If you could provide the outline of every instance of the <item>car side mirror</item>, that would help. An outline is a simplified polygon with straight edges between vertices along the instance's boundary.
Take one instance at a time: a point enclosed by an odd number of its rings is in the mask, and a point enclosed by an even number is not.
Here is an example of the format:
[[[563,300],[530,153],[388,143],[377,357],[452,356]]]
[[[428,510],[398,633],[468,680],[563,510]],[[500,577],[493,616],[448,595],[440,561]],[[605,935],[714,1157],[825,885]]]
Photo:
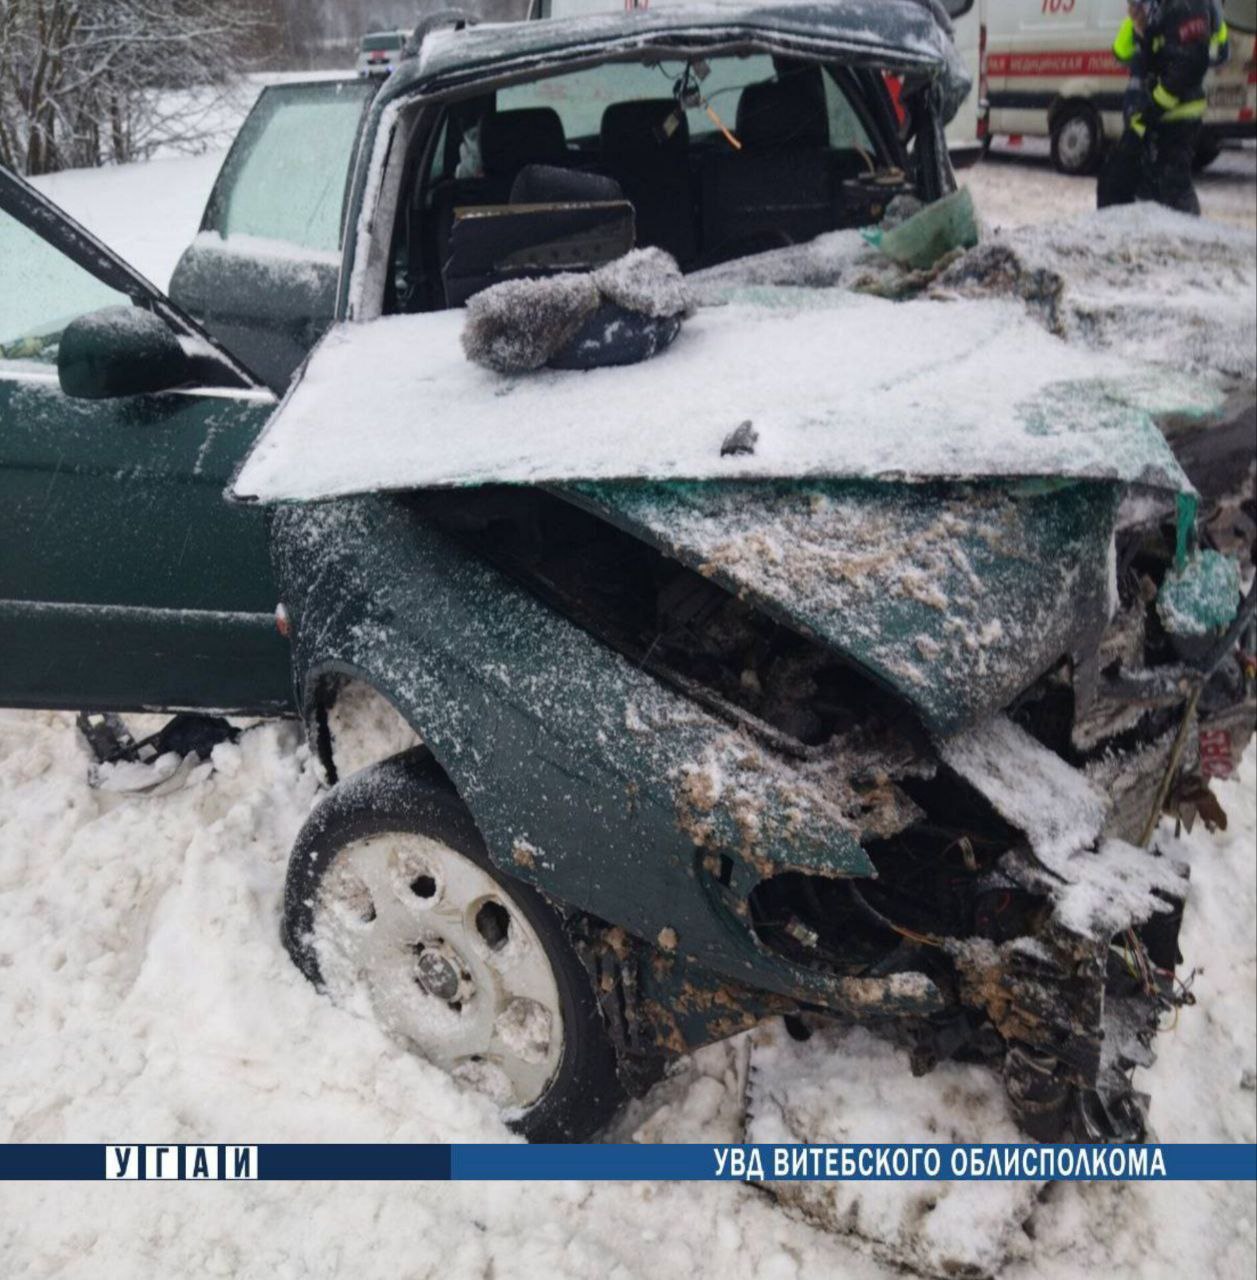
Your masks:
[[[192,381],[192,363],[172,329],[158,316],[138,306],[110,306],[73,320],[60,335],[57,362],[61,390],[69,397],[94,400],[116,398],[167,390]]]

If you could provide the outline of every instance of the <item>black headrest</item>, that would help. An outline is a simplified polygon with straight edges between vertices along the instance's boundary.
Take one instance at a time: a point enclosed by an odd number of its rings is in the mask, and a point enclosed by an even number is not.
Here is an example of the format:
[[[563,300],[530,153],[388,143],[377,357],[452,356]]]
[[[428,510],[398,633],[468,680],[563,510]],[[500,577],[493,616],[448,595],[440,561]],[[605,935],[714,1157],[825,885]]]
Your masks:
[[[523,165],[535,163],[560,163],[566,155],[566,142],[562,122],[554,108],[540,107],[490,113],[482,120],[480,128],[480,151],[483,170],[488,175],[515,174]]]
[[[509,203],[516,204],[592,203],[622,200],[624,194],[619,183],[610,177],[592,173],[546,165],[526,165],[515,177],[509,196]]]
[[[601,122],[601,148],[604,155],[637,155],[667,148],[685,149],[689,142],[688,123],[684,112],[679,110],[675,99],[670,97],[629,101],[612,104],[604,111]],[[665,123],[674,116],[675,129],[669,134],[664,130]]]
[[[748,85],[743,90],[738,104],[736,130],[739,140],[749,149],[774,149],[804,147],[825,147],[829,145],[829,123],[824,88],[819,67],[790,72],[779,79]]]

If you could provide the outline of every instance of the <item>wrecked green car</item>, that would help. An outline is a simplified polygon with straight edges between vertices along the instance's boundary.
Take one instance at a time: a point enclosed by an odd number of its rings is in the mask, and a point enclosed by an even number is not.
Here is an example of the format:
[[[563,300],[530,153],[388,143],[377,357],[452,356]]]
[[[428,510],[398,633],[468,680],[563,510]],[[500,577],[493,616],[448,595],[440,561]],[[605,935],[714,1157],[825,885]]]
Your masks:
[[[264,381],[276,390],[306,360],[279,408],[248,373],[250,343],[242,327],[157,312],[215,371],[233,428],[206,433],[206,482],[223,482],[224,459],[238,465],[224,510],[265,521],[297,703],[330,784],[291,855],[282,930],[292,959],[317,984],[372,1014],[403,1042],[488,1093],[536,1140],[576,1140],[596,1132],[678,1054],[784,1016],[799,1035],[817,1018],[872,1022],[903,1038],[916,1071],[954,1055],[988,1062],[1001,1073],[1025,1131],[1038,1138],[1140,1139],[1146,1126],[1132,1073],[1150,1060],[1161,1014],[1188,998],[1175,973],[1185,873],[1149,846],[1159,816],[1222,822],[1208,779],[1232,770],[1253,731],[1252,596],[1240,599],[1240,567],[1250,565],[1252,376],[1246,369],[1224,384],[1183,372],[1118,377],[1119,359],[1073,343],[1063,279],[999,244],[973,245],[956,199],[941,130],[966,88],[937,5],[897,2],[685,10],[463,29],[452,24],[422,38],[371,101],[354,140],[333,315],[297,332]],[[464,357],[459,303],[488,286],[589,269],[637,244],[666,251],[686,273],[687,314],[671,345],[651,360],[579,371],[477,368]],[[215,255],[260,254],[209,231],[181,269],[190,282]],[[57,351],[62,389],[82,377],[83,334]],[[259,709],[248,697],[160,699],[166,706]],[[549,169],[543,200],[517,198],[524,170]],[[272,275],[308,287],[315,276],[277,252]],[[614,181],[597,199],[563,197],[589,179]],[[72,704],[127,707],[158,700],[141,693]],[[118,325],[88,334],[93,369]],[[171,394],[143,386],[150,421]],[[33,490],[17,533],[33,537]],[[885,74],[901,80],[901,122]]]

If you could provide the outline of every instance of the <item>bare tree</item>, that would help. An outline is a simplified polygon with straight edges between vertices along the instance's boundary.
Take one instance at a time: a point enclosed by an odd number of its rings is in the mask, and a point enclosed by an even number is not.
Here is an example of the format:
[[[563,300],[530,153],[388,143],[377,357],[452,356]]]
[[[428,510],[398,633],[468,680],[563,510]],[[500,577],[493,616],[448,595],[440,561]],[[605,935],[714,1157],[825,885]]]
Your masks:
[[[234,0],[0,0],[0,161],[29,174],[141,158],[160,146],[194,147],[214,124],[224,97],[243,71],[260,22],[252,5]]]
[[[473,11],[490,20],[522,19],[535,10],[531,0],[0,0],[0,163],[29,174],[145,158],[160,146],[194,150],[224,140],[239,118],[239,78],[245,70],[256,67],[350,66],[364,32],[389,28],[410,29],[423,14],[450,7]]]

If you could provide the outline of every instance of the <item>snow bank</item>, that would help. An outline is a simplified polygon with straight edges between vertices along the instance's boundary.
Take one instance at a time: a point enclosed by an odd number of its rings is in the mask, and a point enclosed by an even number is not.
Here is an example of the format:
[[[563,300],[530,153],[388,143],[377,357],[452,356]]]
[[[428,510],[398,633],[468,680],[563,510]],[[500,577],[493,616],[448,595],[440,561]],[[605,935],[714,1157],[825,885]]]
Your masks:
[[[319,997],[292,968],[277,939],[284,862],[296,829],[316,796],[312,766],[293,726],[267,724],[220,748],[183,790],[158,798],[93,793],[70,716],[0,712],[0,1106],[0,1141],[114,1141],[152,1135],[175,1141],[509,1141],[486,1104],[390,1044],[367,1022]],[[1071,1277],[1096,1268],[1113,1277],[1251,1276],[1254,1254],[1255,1189],[1244,1185],[1058,1186],[1043,1200],[1003,1186],[811,1188],[790,1200],[801,1221],[750,1189],[725,1186],[286,1184],[128,1187],[0,1185],[0,1252],[7,1276],[118,1277],[153,1271],[263,1277],[335,1277],[367,1264],[372,1272],[519,1277],[745,1275],[794,1280],[813,1275],[892,1276],[951,1257],[983,1265],[1004,1251],[1006,1276]],[[1254,1141],[1257,965],[1255,861],[1257,756],[1250,751],[1237,782],[1218,788],[1232,819],[1229,836],[1165,839],[1169,854],[1194,864],[1183,941],[1199,1001],[1160,1042],[1160,1059],[1146,1076],[1163,1140]],[[1014,1135],[996,1077],[954,1064],[914,1081],[904,1052],[861,1031],[826,1031],[804,1046],[770,1033],[757,1058],[749,1136],[997,1140]],[[735,1141],[743,1137],[742,1088],[750,1045],[746,1037],[698,1053],[629,1113],[615,1137],[648,1141]]]
[[[1064,337],[1075,344],[1113,351],[1136,365],[1165,363],[1178,368],[1208,371],[1226,379],[1250,384],[1257,375],[1257,264],[1252,233],[1172,211],[1156,204],[1139,204],[1085,214],[1053,224],[994,233],[986,242],[1013,250],[1028,271],[1048,272],[1061,282],[1064,297],[1058,321]],[[950,280],[945,275],[938,285],[945,290]]]
[[[316,794],[313,765],[294,725],[268,724],[223,747],[183,790],[158,798],[101,794],[86,787],[87,758],[66,715],[0,712],[0,1097],[0,1141],[490,1141],[513,1139],[487,1101],[387,1041],[371,1022],[332,1005],[299,976],[278,941],[286,854]],[[0,1184],[0,1268],[7,1280],[23,1277],[128,1277],[156,1272],[290,1280],[365,1274],[571,1278],[755,1274],[777,1280],[820,1273],[858,1277],[881,1273],[842,1242],[784,1216],[761,1194],[728,1185],[675,1186],[318,1184],[149,1185],[140,1196],[111,1184]],[[720,1045],[682,1073],[681,1136],[707,1139],[719,1106],[740,1125],[741,1090],[727,1089]]]
[[[979,1132],[986,1142],[1023,1141],[997,1078],[983,1066],[944,1063],[929,1076],[916,1078],[909,1073],[906,1052],[863,1028],[820,1030],[807,1043],[794,1042],[778,1025],[758,1031],[751,1055],[750,1112],[746,1139],[755,1142],[971,1142]],[[784,1183],[774,1187],[779,1200],[830,1231],[854,1236],[871,1244],[878,1256],[932,1275],[996,1274],[1035,1205],[1039,1183],[906,1183],[884,1185]]]

